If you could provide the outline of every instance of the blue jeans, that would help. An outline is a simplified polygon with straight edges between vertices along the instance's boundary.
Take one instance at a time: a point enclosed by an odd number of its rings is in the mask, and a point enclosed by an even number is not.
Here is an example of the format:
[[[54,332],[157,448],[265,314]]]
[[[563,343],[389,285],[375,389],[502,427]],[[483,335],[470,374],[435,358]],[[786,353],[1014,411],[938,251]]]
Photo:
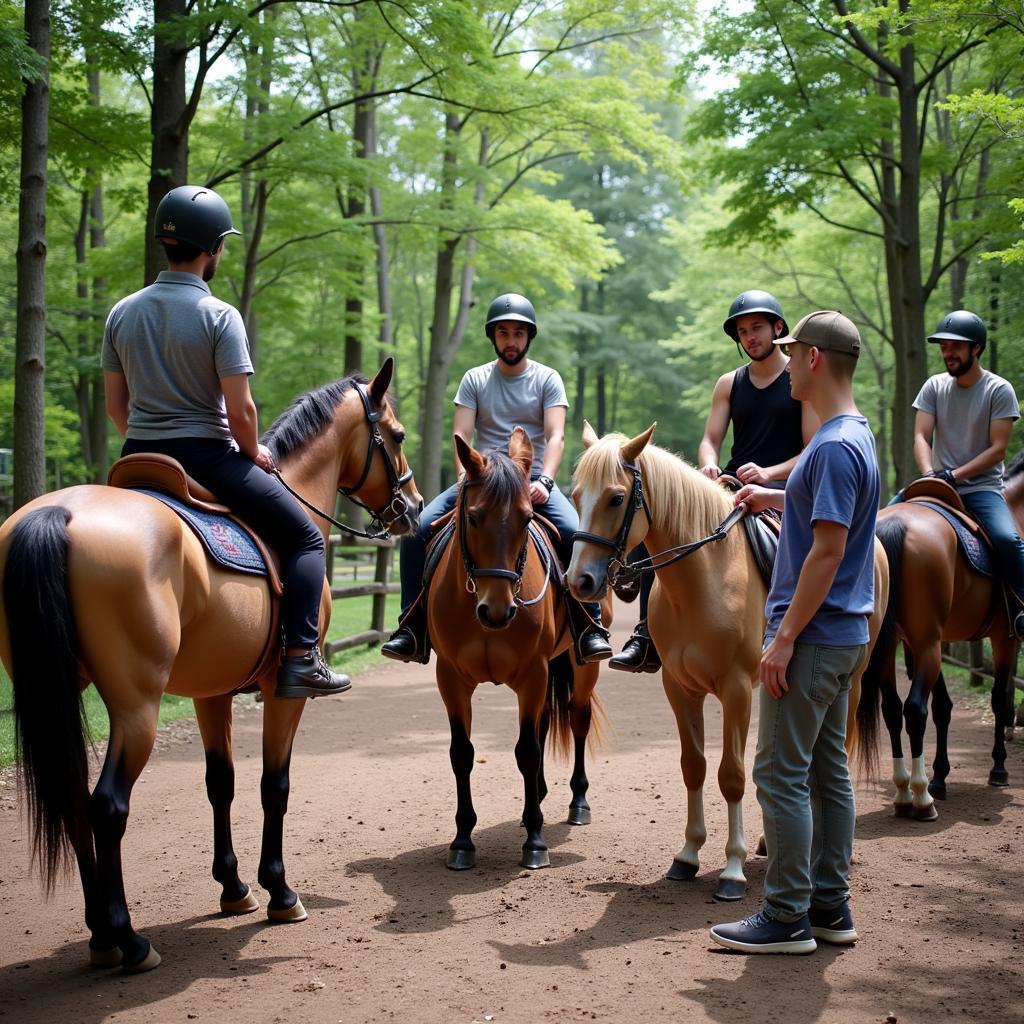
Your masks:
[[[415,601],[421,589],[427,543],[432,533],[432,524],[456,506],[458,485],[454,484],[434,498],[421,513],[419,531],[402,539],[400,551],[401,615],[403,618]],[[573,535],[579,527],[579,519],[575,508],[556,485],[545,504],[535,507],[536,511],[551,521],[559,533],[558,553],[565,566],[571,560]],[[601,621],[600,605],[595,602],[583,604],[596,623]]]
[[[851,678],[866,657],[866,645],[834,646],[797,643],[787,671],[788,692],[776,700],[763,686],[760,691],[759,731],[753,776],[762,813],[768,860],[765,878],[765,915],[786,923],[804,916],[811,904],[831,910],[849,899],[849,874],[856,810],[844,743]]]
[[[1017,533],[1015,523],[1001,491],[985,490],[961,495],[963,502],[972,515],[985,530],[992,542],[998,573],[1002,580],[1024,606],[1024,542]]]

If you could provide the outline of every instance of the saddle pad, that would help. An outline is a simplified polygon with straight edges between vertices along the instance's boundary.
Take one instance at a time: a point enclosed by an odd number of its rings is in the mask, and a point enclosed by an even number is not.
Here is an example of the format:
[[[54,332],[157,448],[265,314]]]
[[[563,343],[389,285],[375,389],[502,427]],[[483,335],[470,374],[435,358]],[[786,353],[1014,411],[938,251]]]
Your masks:
[[[147,488],[131,488],[139,493],[144,493],[162,502],[176,512],[190,527],[200,540],[208,554],[216,563],[228,569],[256,575],[268,576],[267,567],[263,557],[252,538],[238,523],[224,515],[209,513],[187,505],[178,499],[167,494]]]
[[[993,577],[993,563],[991,550],[988,544],[977,535],[971,532],[963,522],[952,512],[941,505],[918,498],[913,503],[926,506],[941,515],[950,525],[956,534],[961,547],[972,568],[980,574],[987,577]]]

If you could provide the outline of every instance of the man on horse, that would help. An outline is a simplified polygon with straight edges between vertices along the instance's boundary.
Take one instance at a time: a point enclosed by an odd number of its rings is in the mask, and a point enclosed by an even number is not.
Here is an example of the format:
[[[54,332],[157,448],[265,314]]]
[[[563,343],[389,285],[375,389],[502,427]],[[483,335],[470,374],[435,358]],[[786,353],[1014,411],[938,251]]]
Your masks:
[[[211,189],[185,185],[169,191],[157,207],[154,234],[164,247],[170,269],[160,273],[153,284],[119,301],[110,312],[103,337],[102,357],[107,411],[124,440],[122,455],[156,451],[178,460],[188,474],[210,490],[265,539],[281,557],[283,590],[281,613],[284,643],[275,696],[301,698],[345,692],[351,686],[350,678],[327,667],[319,648],[319,615],[325,575],[325,546],[320,532],[275,475],[272,455],[258,440],[257,411],[250,392],[249,377],[253,371],[243,319],[234,307],[212,296],[209,286],[223,255],[225,237],[236,233],[226,202]]]
[[[983,320],[971,311],[958,310],[945,315],[927,340],[940,346],[947,371],[928,378],[915,400],[914,458],[922,475],[940,478],[955,487],[971,515],[980,523],[991,541],[1004,582],[1017,604],[1010,617],[1016,638],[1024,641],[1024,542],[1019,535],[1003,493],[1003,463],[1014,421],[1020,418],[1020,408],[1011,383],[980,366],[988,335]]]
[[[748,362],[722,375],[715,384],[709,415],[698,451],[698,469],[712,481],[724,473],[742,482],[782,489],[800,453],[819,425],[811,407],[792,398],[789,376],[784,372],[789,359],[773,341],[789,332],[779,301],[769,292],[755,289],[743,292],[732,301],[722,329],[748,357]],[[647,628],[647,608],[654,575],[645,573],[640,584],[640,621],[620,653],[610,663],[611,668],[631,672],[656,672],[662,665]],[[734,433],[730,459],[723,469],[718,466],[720,450],[731,422]],[[646,550],[639,550],[641,557],[646,557]]]
[[[534,457],[531,473],[530,498],[536,511],[554,524],[560,537],[559,553],[566,565],[571,558],[573,534],[579,527],[578,513],[554,482],[564,453],[564,428],[568,401],[562,380],[558,372],[528,357],[527,352],[538,331],[534,306],[524,296],[510,292],[494,299],[488,309],[485,331],[493,346],[498,359],[465,372],[456,395],[453,432],[470,444],[475,431],[477,449],[506,448],[514,426],[524,427],[533,445]],[[383,654],[398,661],[428,661],[425,593],[421,593],[427,543],[435,521],[455,507],[458,485],[454,484],[435,498],[420,515],[420,530],[402,540],[400,565],[402,605],[399,628],[381,648]],[[567,597],[579,664],[606,659],[613,653],[601,622],[600,606],[596,602],[583,605]],[[456,454],[456,468],[461,478],[465,471]]]
[[[867,655],[869,617],[874,609],[874,531],[880,484],[873,434],[854,403],[851,384],[861,344],[856,326],[838,311],[818,311],[805,316],[788,336],[774,343],[789,345],[793,397],[810,403],[822,424],[797,461],[783,492],[754,484],[744,485],[734,499],[755,511],[785,508],[777,557],[766,607],[767,625],[760,671],[759,735],[753,776],[762,810],[768,859],[763,910],[738,922],[713,926],[710,935],[718,944],[747,953],[807,953],[816,949],[815,939],[846,945],[858,939],[847,903],[856,806],[844,746],[851,680]]]

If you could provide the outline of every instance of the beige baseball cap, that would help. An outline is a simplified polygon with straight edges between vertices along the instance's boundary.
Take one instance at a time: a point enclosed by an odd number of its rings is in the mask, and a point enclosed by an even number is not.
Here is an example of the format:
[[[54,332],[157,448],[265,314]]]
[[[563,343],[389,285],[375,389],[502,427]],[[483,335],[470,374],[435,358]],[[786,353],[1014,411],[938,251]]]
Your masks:
[[[838,310],[820,310],[804,315],[787,336],[775,339],[774,344],[779,345],[802,343],[826,350],[849,354],[858,358],[861,346],[860,334],[855,324]]]

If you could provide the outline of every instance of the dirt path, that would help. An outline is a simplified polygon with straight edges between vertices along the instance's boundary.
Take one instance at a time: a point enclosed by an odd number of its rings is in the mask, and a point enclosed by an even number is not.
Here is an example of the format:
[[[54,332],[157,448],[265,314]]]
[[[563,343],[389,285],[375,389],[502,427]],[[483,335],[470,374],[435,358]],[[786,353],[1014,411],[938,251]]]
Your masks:
[[[604,672],[600,686],[611,724],[604,748],[590,759],[592,826],[577,829],[562,823],[569,799],[566,768],[551,764],[546,809],[552,867],[532,874],[519,868],[521,787],[512,752],[516,732],[513,697],[505,688],[480,687],[475,704],[477,869],[460,874],[444,869],[445,852],[454,832],[454,789],[449,767],[447,725],[429,668],[388,665],[359,678],[350,695],[309,705],[297,740],[285,847],[288,876],[311,914],[303,925],[269,926],[261,914],[228,920],[216,916],[218,889],[210,877],[210,815],[204,792],[202,748],[191,725],[162,742],[135,793],[125,846],[125,878],[134,920],[165,957],[158,970],[138,978],[88,969],[78,883],[63,886],[49,903],[28,871],[28,838],[13,787],[0,785],[0,1017],[20,1022],[183,1021],[328,1024],[370,1021],[508,1022],[557,1021],[881,1022],[1024,1021],[1024,872],[1024,744],[1010,745],[1010,789],[986,786],[992,728],[975,713],[956,709],[951,735],[950,795],[937,822],[926,824],[893,819],[882,787],[860,788],[853,904],[862,941],[849,952],[823,946],[811,957],[744,957],[721,952],[706,938],[708,925],[753,911],[758,905],[764,861],[748,862],[749,894],[740,904],[716,905],[709,896],[724,860],[725,814],[715,788],[707,796],[709,834],[701,876],[694,883],[670,883],[662,877],[681,841],[685,811],[675,730],[658,678]],[[254,882],[259,840],[259,706],[238,715],[235,838],[244,877]],[[761,823],[753,792],[748,793],[745,830],[752,846]],[[718,744],[717,707],[710,702],[709,744]]]

